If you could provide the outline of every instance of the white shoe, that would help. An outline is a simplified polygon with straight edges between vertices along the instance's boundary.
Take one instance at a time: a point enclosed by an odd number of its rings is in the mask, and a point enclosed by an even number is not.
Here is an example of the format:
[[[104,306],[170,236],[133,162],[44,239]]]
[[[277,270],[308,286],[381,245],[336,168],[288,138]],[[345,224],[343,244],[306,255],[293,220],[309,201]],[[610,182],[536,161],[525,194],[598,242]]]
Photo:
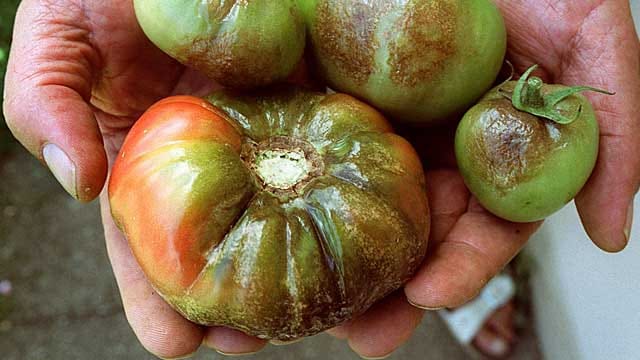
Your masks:
[[[482,328],[485,323],[494,312],[508,303],[514,297],[516,289],[513,279],[509,275],[501,274],[490,280],[477,297],[463,306],[449,310],[439,310],[438,313],[448,327],[455,338],[468,349],[473,349],[471,344],[476,335]]]

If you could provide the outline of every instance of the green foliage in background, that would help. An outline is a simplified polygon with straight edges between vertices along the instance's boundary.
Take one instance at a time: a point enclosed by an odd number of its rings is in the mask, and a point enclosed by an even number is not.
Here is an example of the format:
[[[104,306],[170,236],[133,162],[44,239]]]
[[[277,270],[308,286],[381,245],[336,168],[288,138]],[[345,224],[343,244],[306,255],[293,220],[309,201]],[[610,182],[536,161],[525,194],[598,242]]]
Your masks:
[[[1,0],[0,5],[0,94],[3,93],[5,75],[10,46],[15,13],[20,0]],[[0,112],[0,154],[8,150],[10,146],[14,142],[7,128],[1,111]]]

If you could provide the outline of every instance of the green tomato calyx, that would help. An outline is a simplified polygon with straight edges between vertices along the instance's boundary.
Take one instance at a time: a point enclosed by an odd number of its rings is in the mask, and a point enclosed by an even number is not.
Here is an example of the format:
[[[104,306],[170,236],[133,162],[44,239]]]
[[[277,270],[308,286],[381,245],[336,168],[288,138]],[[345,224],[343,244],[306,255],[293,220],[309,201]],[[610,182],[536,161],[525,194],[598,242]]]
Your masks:
[[[521,111],[562,124],[569,124],[578,119],[582,111],[582,104],[568,113],[566,110],[560,111],[557,106],[560,102],[577,93],[588,91],[592,91],[608,95],[614,95],[616,94],[603,90],[586,86],[581,86],[569,87],[543,95],[542,90],[545,85],[541,78],[530,75],[538,68],[538,65],[532,65],[522,76],[516,84],[513,93],[509,94],[504,91],[500,91],[504,96],[511,100],[514,107]]]

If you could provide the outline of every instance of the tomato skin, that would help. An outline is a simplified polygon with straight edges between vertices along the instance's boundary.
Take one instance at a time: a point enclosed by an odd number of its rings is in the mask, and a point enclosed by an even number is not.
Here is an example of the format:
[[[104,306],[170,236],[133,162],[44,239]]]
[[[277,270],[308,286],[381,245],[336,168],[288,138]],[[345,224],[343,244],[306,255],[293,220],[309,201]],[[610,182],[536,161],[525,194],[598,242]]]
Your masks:
[[[354,0],[301,0],[318,70],[334,89],[351,94],[373,105],[395,120],[414,125],[431,125],[462,114],[491,87],[501,68],[506,51],[506,32],[504,22],[498,8],[489,0],[416,0],[403,2]]]
[[[590,103],[583,95],[575,94],[563,100],[557,105],[559,109],[570,111],[581,108],[579,117],[571,123],[562,125],[515,109],[510,100],[505,98],[503,94],[512,92],[517,82],[511,81],[492,90],[475,106],[466,113],[457,130],[455,142],[456,156],[459,168],[468,187],[486,209],[500,217],[513,222],[530,222],[542,220],[560,209],[575,197],[587,181],[594,168],[598,156],[599,140],[598,120]],[[566,85],[546,85],[542,86],[542,93],[547,94],[566,89]]]
[[[409,143],[393,133],[387,121],[374,109],[348,95],[339,94],[327,95],[290,88],[242,96],[228,91],[216,93],[204,100],[191,97],[168,98],[151,107],[132,128],[115,163],[109,185],[109,198],[114,219],[126,235],[133,252],[151,283],[170,304],[187,318],[200,324],[228,326],[262,338],[289,340],[323,331],[362,313],[375,302],[401,286],[417,269],[425,255],[430,225],[423,170],[417,155]],[[314,169],[294,187],[274,189],[257,173],[255,152],[272,143],[275,149],[300,148]]]
[[[294,0],[254,0],[250,1],[228,0],[224,1],[216,0],[203,2],[202,0],[134,0],[134,7],[138,21],[145,33],[153,43],[168,54],[182,63],[199,70],[226,87],[243,88],[254,88],[285,80],[292,73],[302,57],[305,44],[305,27]]]
[[[180,155],[170,153],[181,150],[180,143],[194,145],[213,142],[228,148],[229,155],[240,152],[241,140],[240,136],[215,108],[205,101],[194,97],[181,96],[164,99],[151,107],[138,121],[129,133],[112,170],[109,187],[109,194],[115,221],[122,226],[138,261],[150,280],[159,290],[168,295],[180,294],[183,287],[193,282],[205,261],[198,244],[193,241],[204,235],[195,223],[202,220],[197,208],[205,208],[207,204],[198,204],[197,196],[205,197],[205,201],[212,201],[221,194],[203,192],[198,186],[177,187],[170,193],[161,192],[166,186],[163,179],[155,177],[157,163],[163,161],[179,163],[181,160],[193,167],[190,171],[206,171],[209,167],[202,154],[195,153],[194,158],[183,160]],[[154,238],[153,246],[139,243],[144,237]],[[229,183],[242,178],[242,174],[229,174]],[[241,185],[248,194],[252,186],[246,179]],[[212,234],[219,242],[224,233]],[[217,186],[232,186],[221,181]],[[136,220],[129,223],[129,217]],[[231,217],[238,215],[232,211]]]
[[[414,125],[431,125],[462,114],[491,87],[502,65],[506,50],[506,31],[501,14],[491,0],[414,0],[410,1],[328,0],[299,0],[209,1],[204,6],[201,0],[134,0],[137,19],[148,37],[161,49],[179,61],[202,72],[226,87],[244,89],[253,89],[286,80],[300,62],[306,45],[310,50],[315,72],[334,89],[360,98],[389,115],[391,119]]]

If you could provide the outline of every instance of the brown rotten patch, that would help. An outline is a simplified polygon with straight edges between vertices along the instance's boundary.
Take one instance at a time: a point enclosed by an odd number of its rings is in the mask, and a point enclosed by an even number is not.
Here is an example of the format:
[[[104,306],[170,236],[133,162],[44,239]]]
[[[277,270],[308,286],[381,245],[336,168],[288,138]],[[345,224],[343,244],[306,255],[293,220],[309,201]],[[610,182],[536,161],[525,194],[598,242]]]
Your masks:
[[[374,70],[374,65],[375,52],[380,45],[375,38],[375,33],[381,14],[387,13],[393,5],[388,1],[373,1],[369,2],[355,1],[338,1],[326,0],[319,3],[317,10],[317,21],[314,29],[318,35],[318,45],[321,52],[347,76],[364,85]]]
[[[398,84],[412,87],[433,80],[444,70],[448,60],[456,54],[456,29],[461,18],[459,1],[423,1],[407,6],[403,15],[399,19],[397,25],[392,28],[401,35],[389,43],[389,62],[391,79]]]
[[[575,124],[561,125],[515,109],[511,105],[510,100],[503,98],[489,101],[476,130],[479,134],[469,150],[475,158],[475,166],[483,168],[479,173],[485,176],[484,181],[495,184],[499,190],[506,191],[518,184],[525,182],[536,175],[550,154],[567,146],[574,133]]]

